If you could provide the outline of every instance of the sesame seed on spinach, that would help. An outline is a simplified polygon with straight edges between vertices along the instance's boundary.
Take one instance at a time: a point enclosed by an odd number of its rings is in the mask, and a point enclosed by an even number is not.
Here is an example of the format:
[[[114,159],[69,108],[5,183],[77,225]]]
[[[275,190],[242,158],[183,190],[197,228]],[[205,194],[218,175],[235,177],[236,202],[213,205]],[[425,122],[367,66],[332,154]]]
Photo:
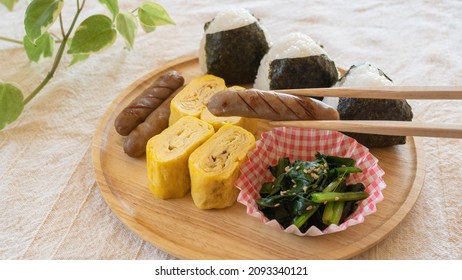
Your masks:
[[[331,224],[341,224],[357,209],[359,201],[369,197],[363,184],[359,183],[346,185],[346,181],[350,174],[362,172],[361,168],[355,167],[356,161],[351,158],[324,155],[317,152],[313,161],[294,160],[291,164],[289,157],[280,157],[277,164],[268,168],[274,177],[273,181],[263,183],[260,193],[260,197],[256,201],[260,210],[269,219],[275,219],[285,228],[293,224],[303,232],[313,225],[322,230]]]

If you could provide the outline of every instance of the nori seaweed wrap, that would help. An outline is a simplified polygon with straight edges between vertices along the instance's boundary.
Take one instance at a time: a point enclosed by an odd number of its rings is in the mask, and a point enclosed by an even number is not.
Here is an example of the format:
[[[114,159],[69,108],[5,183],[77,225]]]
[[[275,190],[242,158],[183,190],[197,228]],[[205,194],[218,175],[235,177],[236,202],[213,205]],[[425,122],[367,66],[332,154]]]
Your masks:
[[[206,23],[204,27],[205,33],[201,43],[199,60],[203,71],[210,74],[223,78],[228,85],[241,84],[248,84],[253,82],[256,76],[260,62],[269,49],[269,45],[266,34],[257,19],[246,10],[242,9],[234,9],[220,13],[211,21]]]
[[[317,56],[313,56],[292,58],[276,59],[271,62],[269,76],[271,77],[270,84],[270,89],[309,88],[329,87],[336,83],[338,78],[338,73],[334,62],[325,55],[323,54]],[[287,73],[291,73],[291,75],[287,75]]]
[[[355,98],[339,98],[337,109],[341,120],[383,120],[406,121],[411,121],[413,117],[412,109],[406,100],[377,99]],[[353,65],[339,81],[339,86],[345,87],[370,86],[386,86],[393,85],[392,81],[384,72],[378,69],[369,64],[365,63],[358,65]],[[354,138],[360,143],[369,148],[384,147],[402,144],[406,143],[406,136],[393,136],[369,134],[351,133],[344,133]]]
[[[254,87],[259,89],[266,90],[309,88],[332,87],[338,81],[339,75],[337,68],[334,61],[330,59],[325,50],[312,39],[303,33],[295,32],[287,35],[283,37],[272,46],[261,62],[255,82]]]

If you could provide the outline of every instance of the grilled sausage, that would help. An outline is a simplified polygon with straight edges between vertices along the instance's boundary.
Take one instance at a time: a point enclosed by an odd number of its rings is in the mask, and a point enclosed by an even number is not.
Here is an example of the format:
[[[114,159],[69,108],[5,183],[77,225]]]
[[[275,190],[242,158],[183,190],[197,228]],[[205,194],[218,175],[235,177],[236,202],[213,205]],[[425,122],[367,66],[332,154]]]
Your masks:
[[[214,94],[208,102],[207,107],[211,113],[217,116],[239,116],[251,118],[257,118],[276,121],[289,120],[339,120],[339,115],[337,110],[322,102],[308,97],[301,97],[270,91],[263,91],[255,89],[247,89],[245,90],[225,90]]]
[[[184,79],[181,74],[175,71],[171,71],[162,75],[157,79],[154,82],[150,87],[146,89],[138,96],[126,107],[121,111],[115,120],[114,124],[116,130],[120,135],[125,136],[127,135],[141,123],[175,91],[184,84]]]
[[[132,157],[138,157],[144,154],[146,150],[146,146],[149,139],[154,136],[160,133],[168,127],[168,123],[170,112],[170,104],[175,95],[181,90],[177,90],[172,94],[156,109],[140,124],[134,129],[133,129],[125,139],[124,146],[124,152],[128,155]]]

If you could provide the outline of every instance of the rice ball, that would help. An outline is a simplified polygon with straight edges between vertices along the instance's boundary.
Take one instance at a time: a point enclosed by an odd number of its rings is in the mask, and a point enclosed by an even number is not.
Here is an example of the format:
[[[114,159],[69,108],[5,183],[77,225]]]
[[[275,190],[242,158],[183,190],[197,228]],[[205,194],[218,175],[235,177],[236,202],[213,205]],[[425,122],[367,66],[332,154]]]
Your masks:
[[[345,98],[339,98],[337,108],[341,120],[384,120],[407,121],[411,121],[413,117],[412,108],[405,99],[398,100],[392,99]],[[343,87],[364,87],[387,86],[393,86],[392,80],[381,70],[369,63],[361,63],[363,64],[354,65],[349,69],[339,81],[338,86]],[[406,143],[406,137],[402,136],[394,136],[367,134],[350,133],[345,133],[356,139],[360,143],[370,148],[391,146]]]
[[[247,9],[240,8],[219,12],[212,21],[206,23],[204,27],[204,34],[200,43],[199,54],[199,63],[203,72],[221,77],[225,80],[227,84],[248,84],[253,82],[257,74],[258,69],[261,60],[268,50],[270,45],[267,33],[263,27],[259,22]]]
[[[339,81],[337,86],[344,87],[361,87],[388,86],[392,86],[393,82],[383,71],[369,63],[362,63],[360,64],[351,66],[349,70],[345,73]]]
[[[300,88],[308,88],[329,87],[333,85],[337,82],[339,75],[335,62],[329,57],[326,51],[307,35],[299,32],[294,32],[283,37],[274,44],[263,58],[258,69],[257,77],[254,83],[254,87],[263,90],[287,89]]]

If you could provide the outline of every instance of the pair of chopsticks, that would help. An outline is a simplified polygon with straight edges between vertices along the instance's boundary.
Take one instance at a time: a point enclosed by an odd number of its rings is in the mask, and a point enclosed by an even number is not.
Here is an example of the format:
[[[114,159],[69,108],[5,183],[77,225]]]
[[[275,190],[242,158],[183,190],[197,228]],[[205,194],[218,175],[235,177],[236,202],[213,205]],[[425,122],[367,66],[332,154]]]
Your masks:
[[[345,132],[387,135],[406,136],[438,137],[443,138],[462,138],[462,125],[440,123],[438,124],[420,123],[405,121],[371,121],[367,120],[353,121],[344,120],[332,121],[316,120],[314,121],[272,121],[269,125],[276,126],[307,127],[316,129],[335,130]],[[337,97],[360,98],[385,99],[416,99],[439,100],[443,99],[450,100],[462,100],[462,87],[436,87],[391,86],[387,87],[372,87],[350,88],[329,88],[276,90],[278,92],[300,96],[321,97]]]

